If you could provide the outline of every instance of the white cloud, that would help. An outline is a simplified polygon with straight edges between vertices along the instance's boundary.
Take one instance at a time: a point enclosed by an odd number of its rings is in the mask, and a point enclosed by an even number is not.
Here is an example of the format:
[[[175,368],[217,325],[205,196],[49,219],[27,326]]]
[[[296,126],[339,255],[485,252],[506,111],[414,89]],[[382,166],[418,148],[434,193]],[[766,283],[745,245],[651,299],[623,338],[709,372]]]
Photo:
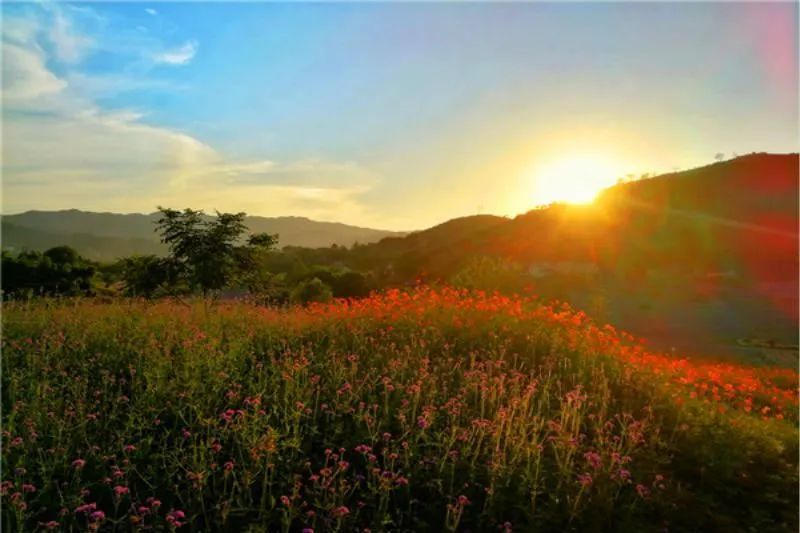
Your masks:
[[[66,82],[60,79],[46,68],[43,54],[40,49],[33,47],[26,47],[6,42],[2,48],[3,102],[5,106],[19,106],[31,101],[60,92],[67,86]]]
[[[188,41],[180,46],[154,55],[153,60],[158,63],[173,65],[184,65],[189,63],[194,57],[198,48],[198,43],[195,41]]]
[[[121,70],[100,75],[81,72],[77,67],[83,55],[97,49],[113,50],[116,45],[78,34],[70,17],[75,12],[60,12],[64,18],[41,16],[6,20],[3,29],[3,119],[4,125],[3,166],[3,211],[72,208],[121,211],[152,211],[156,205],[248,212],[262,214],[298,214],[320,219],[338,219],[343,211],[350,219],[367,217],[359,199],[374,180],[372,174],[355,163],[339,163],[320,160],[280,162],[265,159],[231,160],[203,141],[183,132],[145,123],[146,110],[131,109],[105,110],[99,103],[99,98],[135,90],[176,90],[176,86],[144,77],[135,78]],[[159,62],[176,65],[188,63],[197,51],[197,42],[191,41],[174,50],[162,52]],[[67,66],[60,76],[47,65],[58,60]],[[51,49],[41,39],[54,45]]]
[[[154,9],[150,8],[145,8],[144,11],[148,14],[154,16],[156,16],[158,12]]]

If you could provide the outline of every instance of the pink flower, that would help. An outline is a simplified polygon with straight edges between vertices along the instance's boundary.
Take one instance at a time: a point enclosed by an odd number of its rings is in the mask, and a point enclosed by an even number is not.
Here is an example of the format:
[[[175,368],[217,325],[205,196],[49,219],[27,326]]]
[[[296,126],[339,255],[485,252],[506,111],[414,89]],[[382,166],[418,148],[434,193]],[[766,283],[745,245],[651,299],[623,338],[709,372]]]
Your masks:
[[[85,466],[86,462],[84,459],[82,459],[78,458],[72,462],[72,466],[77,469],[81,469]]]
[[[185,517],[185,513],[180,510],[174,510],[167,514],[166,520],[173,528],[178,528],[184,525],[182,521]]]
[[[331,513],[332,514],[334,518],[341,518],[349,514],[350,512],[349,508],[345,506],[341,506],[332,510]]]
[[[640,497],[645,498],[649,495],[650,491],[647,487],[641,484],[637,484],[635,488]]]
[[[113,488],[114,492],[117,497],[121,497],[124,495],[129,494],[129,488],[124,486],[118,485]]]
[[[588,463],[592,466],[593,469],[597,469],[600,468],[602,462],[601,457],[598,453],[591,451],[584,453],[584,457]]]
[[[584,487],[586,487],[592,484],[593,480],[592,476],[589,473],[586,473],[578,475],[578,480],[580,484]]]
[[[102,510],[98,510],[91,513],[90,517],[92,521],[97,522],[103,521],[106,517],[105,513]]]

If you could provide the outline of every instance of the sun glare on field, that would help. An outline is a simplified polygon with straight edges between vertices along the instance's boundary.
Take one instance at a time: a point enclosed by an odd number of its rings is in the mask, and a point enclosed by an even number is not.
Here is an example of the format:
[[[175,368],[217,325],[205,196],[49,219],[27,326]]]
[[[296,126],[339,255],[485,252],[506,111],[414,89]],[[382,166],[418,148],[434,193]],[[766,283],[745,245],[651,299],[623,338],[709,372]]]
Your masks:
[[[555,202],[564,202],[574,204],[587,204],[592,202],[601,190],[614,184],[621,175],[621,167],[608,158],[599,155],[577,154],[556,159],[535,170],[534,175],[533,193],[537,204],[547,204]]]

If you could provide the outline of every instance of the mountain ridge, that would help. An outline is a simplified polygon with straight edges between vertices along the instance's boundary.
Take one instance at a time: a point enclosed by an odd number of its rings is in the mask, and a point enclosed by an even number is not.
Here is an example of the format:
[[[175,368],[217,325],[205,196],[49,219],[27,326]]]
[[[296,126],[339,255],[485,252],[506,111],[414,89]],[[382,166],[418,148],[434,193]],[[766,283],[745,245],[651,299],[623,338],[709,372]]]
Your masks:
[[[155,222],[159,214],[94,212],[75,209],[64,209],[55,211],[31,210],[16,214],[2,216],[2,226],[3,248],[14,251],[25,249],[41,251],[49,247],[62,244],[70,245],[87,258],[98,260],[111,260],[134,253],[160,254],[166,251],[155,232]],[[400,237],[407,233],[354,226],[338,222],[315,221],[306,217],[287,216],[277,217],[247,216],[246,223],[252,232],[278,233],[280,246],[326,247],[331,245],[350,246],[356,243],[365,244],[387,237]]]

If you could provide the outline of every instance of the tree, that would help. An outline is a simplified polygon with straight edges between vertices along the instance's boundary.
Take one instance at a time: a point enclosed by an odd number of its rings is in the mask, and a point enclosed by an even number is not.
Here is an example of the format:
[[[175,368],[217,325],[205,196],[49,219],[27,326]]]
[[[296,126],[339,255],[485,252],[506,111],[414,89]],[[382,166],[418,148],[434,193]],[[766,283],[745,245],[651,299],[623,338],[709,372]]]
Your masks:
[[[93,294],[92,281],[97,265],[82,258],[71,247],[61,246],[49,249],[43,253],[31,251],[22,251],[15,257],[4,251],[2,255],[2,286],[4,294],[16,296],[49,295],[75,296]]]
[[[332,300],[332,292],[329,286],[324,283],[320,279],[316,277],[302,282],[293,289],[290,296],[290,302],[297,304],[306,304],[314,302],[326,302]]]
[[[173,260],[152,255],[126,257],[119,261],[118,265],[124,285],[124,293],[128,296],[151,298],[169,294],[181,292],[179,269]]]
[[[264,233],[251,235],[245,240],[243,236],[247,228],[244,222],[246,213],[217,213],[215,218],[209,218],[201,211],[186,209],[181,211],[159,207],[161,215],[156,224],[162,240],[169,248],[169,258],[173,263],[177,272],[186,282],[190,290],[199,290],[205,298],[218,294],[220,290],[232,284],[242,272],[254,264],[254,256],[259,252],[271,249],[277,242],[277,236]]]

